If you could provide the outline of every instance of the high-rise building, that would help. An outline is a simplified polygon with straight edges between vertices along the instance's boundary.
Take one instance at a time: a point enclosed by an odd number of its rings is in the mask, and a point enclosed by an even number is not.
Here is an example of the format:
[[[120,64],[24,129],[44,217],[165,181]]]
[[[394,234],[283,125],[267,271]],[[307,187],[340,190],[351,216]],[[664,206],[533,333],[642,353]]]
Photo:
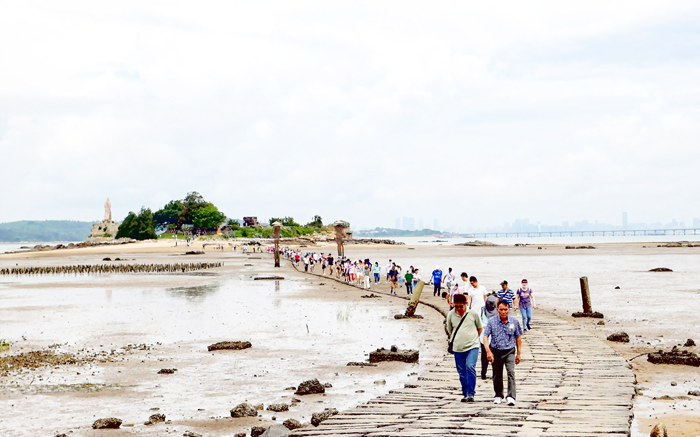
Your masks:
[[[622,225],[623,229],[627,229],[628,225],[628,214],[627,212],[623,212],[622,215]]]
[[[408,221],[408,225],[407,229],[413,231],[415,230],[415,218],[413,217],[409,217],[407,223]]]

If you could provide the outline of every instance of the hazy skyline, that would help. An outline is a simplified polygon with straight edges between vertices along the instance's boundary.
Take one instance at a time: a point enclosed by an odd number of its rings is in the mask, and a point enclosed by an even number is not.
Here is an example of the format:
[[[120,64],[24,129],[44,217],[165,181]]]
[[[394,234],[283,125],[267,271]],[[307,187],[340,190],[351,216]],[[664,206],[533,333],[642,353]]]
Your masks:
[[[291,216],[304,223],[318,213],[327,222],[343,218],[359,229],[393,225],[396,217],[409,217],[472,230],[503,225],[521,217],[549,224],[587,220],[619,224],[623,210],[632,222],[693,221],[700,213],[700,1],[653,2],[454,2],[433,4],[404,2],[206,2],[0,2],[0,222],[28,219],[101,220],[105,198],[111,198],[115,220],[144,206],[155,210],[196,190],[230,216]]]

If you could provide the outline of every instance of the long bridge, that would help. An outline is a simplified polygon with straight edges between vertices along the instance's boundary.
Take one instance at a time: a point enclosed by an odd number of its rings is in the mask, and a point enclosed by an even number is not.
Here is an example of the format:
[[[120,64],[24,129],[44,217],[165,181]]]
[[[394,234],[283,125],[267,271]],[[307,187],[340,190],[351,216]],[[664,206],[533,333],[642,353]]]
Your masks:
[[[658,236],[681,235],[700,235],[700,228],[686,228],[684,229],[657,229],[635,230],[599,230],[577,231],[544,231],[532,232],[528,231],[524,232],[494,232],[472,233],[466,235],[471,238],[488,238],[511,237],[563,237],[586,236]]]

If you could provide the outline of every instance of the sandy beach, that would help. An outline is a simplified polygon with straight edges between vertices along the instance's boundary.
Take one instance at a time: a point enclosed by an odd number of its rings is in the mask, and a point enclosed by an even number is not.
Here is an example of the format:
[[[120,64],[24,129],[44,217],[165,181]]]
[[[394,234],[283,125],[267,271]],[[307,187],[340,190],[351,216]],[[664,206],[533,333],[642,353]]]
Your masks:
[[[327,407],[348,408],[405,383],[443,355],[442,316],[422,305],[423,320],[394,321],[392,315],[403,311],[404,299],[362,299],[363,291],[295,272],[286,262],[281,269],[273,269],[271,255],[205,249],[206,255],[184,256],[186,250],[202,250],[202,241],[188,248],[169,240],[116,246],[0,255],[0,267],[103,263],[104,256],[127,258],[125,263],[224,262],[224,268],[190,274],[0,277],[0,315],[3,321],[2,336],[13,346],[0,357],[56,345],[55,350],[81,355],[96,354],[99,358],[82,365],[39,369],[2,377],[1,404],[10,414],[0,419],[0,425],[21,435],[73,430],[80,435],[91,435],[90,425],[96,418],[123,415],[126,424],[118,435],[158,435],[159,430],[141,424],[154,412],[163,412],[171,422],[163,426],[181,433],[188,429],[208,435],[230,435],[260,424],[279,422],[289,417],[308,422],[311,413]],[[609,343],[632,364],[639,384],[631,435],[647,435],[654,423],[665,422],[671,436],[700,436],[700,399],[686,394],[700,388],[697,367],[649,364],[641,354],[682,344],[689,338],[699,340],[694,328],[700,325],[700,314],[682,308],[700,308],[700,248],[667,248],[646,244],[596,245],[596,249],[572,250],[560,246],[484,247],[348,245],[345,253],[352,258],[369,258],[384,267],[390,258],[403,267],[418,266],[425,280],[436,266],[477,276],[481,284],[494,291],[504,278],[516,287],[522,277],[529,280],[541,310],[549,311],[603,338],[615,331],[628,332],[631,343]],[[285,388],[315,377],[332,384],[325,396],[306,397],[288,413],[262,412],[262,419],[230,419],[227,411],[240,402],[262,403],[289,402],[293,396]],[[421,350],[421,365],[383,364],[376,368],[348,368],[347,361],[363,361],[370,350],[393,345]],[[605,314],[604,326],[594,319],[571,319],[570,313],[582,310],[578,278],[588,276],[594,309]],[[220,354],[206,353],[206,345],[219,340],[249,340],[255,344],[252,349]],[[276,273],[285,277],[284,281],[252,281],[255,276]],[[305,247],[313,251],[334,252],[334,245]],[[50,413],[34,419],[36,410],[53,405]],[[157,375],[159,368],[178,368],[174,375]],[[445,304],[430,293],[424,293],[426,302]],[[673,272],[648,272],[655,267],[669,267]],[[142,350],[128,345],[146,345]]]

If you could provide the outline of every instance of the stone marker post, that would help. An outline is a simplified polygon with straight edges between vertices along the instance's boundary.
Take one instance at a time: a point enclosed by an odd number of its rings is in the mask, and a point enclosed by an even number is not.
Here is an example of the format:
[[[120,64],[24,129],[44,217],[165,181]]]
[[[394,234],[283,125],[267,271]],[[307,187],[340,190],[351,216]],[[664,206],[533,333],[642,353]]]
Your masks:
[[[405,317],[410,317],[414,316],[418,304],[425,284],[424,281],[419,281],[416,285],[405,313]]]
[[[344,256],[344,248],[343,244],[344,232],[344,223],[339,220],[335,223],[336,239],[338,254],[339,259]]]
[[[580,285],[582,298],[583,308],[583,313],[592,313],[592,307],[590,297],[590,293],[589,289],[588,280],[586,276],[580,278]]]
[[[272,225],[274,229],[274,267],[280,268],[280,253],[279,255],[280,238],[282,223],[275,221]]]

